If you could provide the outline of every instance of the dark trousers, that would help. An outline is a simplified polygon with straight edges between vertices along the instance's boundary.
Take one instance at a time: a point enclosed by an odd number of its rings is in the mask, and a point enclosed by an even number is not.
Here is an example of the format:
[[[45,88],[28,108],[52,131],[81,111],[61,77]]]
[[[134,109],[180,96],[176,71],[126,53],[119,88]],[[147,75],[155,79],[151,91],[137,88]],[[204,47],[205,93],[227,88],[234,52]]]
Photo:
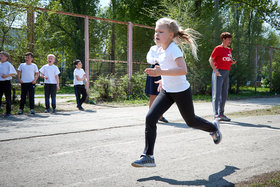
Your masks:
[[[26,96],[28,92],[29,98],[29,103],[30,109],[34,109],[34,102],[35,88],[35,84],[29,83],[22,83],[21,86],[21,92],[20,109],[24,110],[24,106],[26,102]]]
[[[46,109],[49,109],[50,107],[50,103],[49,101],[51,95],[52,104],[52,108],[55,109],[56,109],[56,96],[57,84],[46,84],[44,85],[45,99],[45,103]]]
[[[85,87],[85,85],[75,85],[74,87],[75,91],[77,106],[77,107],[81,107],[81,106],[86,99],[87,97],[87,93]],[[82,94],[82,99],[81,97]]]
[[[194,114],[194,110],[192,98],[191,88],[190,88],[182,92],[174,93],[168,93],[163,89],[156,98],[151,107],[146,117],[145,140],[145,147],[144,154],[153,155],[154,146],[156,138],[157,123],[159,118],[169,109],[175,101],[179,109],[181,115],[185,121],[188,126],[194,128],[209,132],[213,132],[218,129],[210,122],[203,119],[199,117]]]
[[[6,100],[6,113],[9,114],[11,113],[11,84],[10,80],[6,80],[8,81],[0,81],[0,108],[2,104],[2,98],[3,94],[5,94]]]

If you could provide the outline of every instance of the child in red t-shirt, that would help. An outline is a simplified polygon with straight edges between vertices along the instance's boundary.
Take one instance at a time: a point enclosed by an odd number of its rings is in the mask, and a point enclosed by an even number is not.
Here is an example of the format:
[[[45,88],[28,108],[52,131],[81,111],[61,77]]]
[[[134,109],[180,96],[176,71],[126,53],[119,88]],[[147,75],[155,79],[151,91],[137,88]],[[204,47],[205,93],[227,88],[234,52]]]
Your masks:
[[[212,77],[212,101],[214,114],[214,118],[219,120],[222,121],[230,121],[230,119],[224,115],[224,108],[228,93],[229,77],[229,73],[231,65],[231,64],[235,64],[236,62],[232,57],[232,53],[230,48],[229,47],[231,43],[232,39],[232,35],[231,34],[227,32],[223,32],[220,36],[222,40],[222,44],[215,47],[209,59],[210,64],[213,70]]]

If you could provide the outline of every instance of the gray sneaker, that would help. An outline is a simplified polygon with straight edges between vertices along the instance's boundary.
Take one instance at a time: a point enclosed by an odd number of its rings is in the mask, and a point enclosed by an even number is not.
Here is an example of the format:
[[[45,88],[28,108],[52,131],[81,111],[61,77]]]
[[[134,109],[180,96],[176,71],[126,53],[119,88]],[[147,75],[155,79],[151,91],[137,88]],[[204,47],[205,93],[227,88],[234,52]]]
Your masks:
[[[34,116],[35,113],[34,109],[30,109],[30,114],[33,114]]]
[[[140,159],[135,161],[132,163],[130,164],[134,167],[154,167],[156,166],[155,161],[155,159],[154,158],[147,155],[141,155]]]
[[[210,133],[210,134],[212,137],[215,144],[219,144],[220,143],[222,139],[222,135],[219,129],[220,129],[219,122],[218,120],[214,120],[213,123],[213,124],[217,129],[217,131],[213,132]]]
[[[220,121],[231,121],[231,119],[224,115],[220,115],[218,116],[219,120]]]

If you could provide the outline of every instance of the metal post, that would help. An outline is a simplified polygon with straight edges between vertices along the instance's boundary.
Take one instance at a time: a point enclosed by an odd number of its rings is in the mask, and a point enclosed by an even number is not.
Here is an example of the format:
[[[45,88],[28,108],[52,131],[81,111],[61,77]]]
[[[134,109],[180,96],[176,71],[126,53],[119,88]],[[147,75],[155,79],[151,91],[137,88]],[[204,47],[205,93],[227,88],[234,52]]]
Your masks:
[[[132,93],[132,87],[131,83],[132,73],[132,63],[133,59],[132,54],[132,43],[133,35],[132,37],[133,33],[133,24],[130,22],[129,21],[128,28],[128,46],[127,63],[127,70],[129,78],[129,83],[128,87],[129,85],[128,91],[129,89],[129,93]]]
[[[34,9],[31,7],[27,9],[27,32],[28,48],[29,52],[34,52],[34,27],[35,29],[34,24]]]
[[[272,73],[273,69],[272,65],[273,57],[273,49],[274,48],[270,47],[270,92],[272,92]]]
[[[85,18],[85,34],[84,32],[85,36],[85,70],[88,81],[86,85],[85,84],[87,92],[89,93],[89,79],[90,81],[89,72],[89,32],[88,30],[89,20],[87,15]]]
[[[256,90],[257,84],[257,70],[258,56],[258,49],[256,45],[255,52],[255,75],[254,79],[255,91],[255,95],[257,90],[257,88]]]

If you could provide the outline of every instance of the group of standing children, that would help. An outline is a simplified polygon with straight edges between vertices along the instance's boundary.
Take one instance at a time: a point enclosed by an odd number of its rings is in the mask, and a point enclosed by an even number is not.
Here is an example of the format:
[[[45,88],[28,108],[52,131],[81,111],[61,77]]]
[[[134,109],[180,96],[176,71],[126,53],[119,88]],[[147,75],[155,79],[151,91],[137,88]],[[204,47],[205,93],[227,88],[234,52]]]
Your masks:
[[[56,91],[60,89],[59,84],[59,76],[60,72],[58,68],[54,63],[56,59],[55,55],[49,54],[47,57],[48,64],[42,66],[40,70],[38,70],[37,64],[33,63],[34,58],[33,53],[29,52],[25,53],[25,62],[20,64],[16,72],[13,65],[9,62],[10,56],[8,52],[1,51],[0,54],[0,106],[1,108],[3,94],[5,95],[6,101],[6,110],[5,117],[9,117],[11,114],[11,84],[12,76],[17,75],[18,82],[21,84],[21,96],[19,109],[18,114],[20,115],[24,113],[24,106],[26,102],[26,97],[28,93],[29,99],[30,114],[35,114],[34,108],[35,85],[39,77],[39,71],[40,75],[44,80],[45,109],[45,113],[50,113],[50,96],[51,100],[52,113],[56,113]],[[77,108],[80,110],[85,110],[82,108],[82,104],[85,100],[87,96],[87,93],[85,88],[84,81],[87,81],[84,70],[82,68],[82,64],[80,60],[75,60],[74,64],[76,68],[74,71],[74,85],[75,93],[77,101]]]

